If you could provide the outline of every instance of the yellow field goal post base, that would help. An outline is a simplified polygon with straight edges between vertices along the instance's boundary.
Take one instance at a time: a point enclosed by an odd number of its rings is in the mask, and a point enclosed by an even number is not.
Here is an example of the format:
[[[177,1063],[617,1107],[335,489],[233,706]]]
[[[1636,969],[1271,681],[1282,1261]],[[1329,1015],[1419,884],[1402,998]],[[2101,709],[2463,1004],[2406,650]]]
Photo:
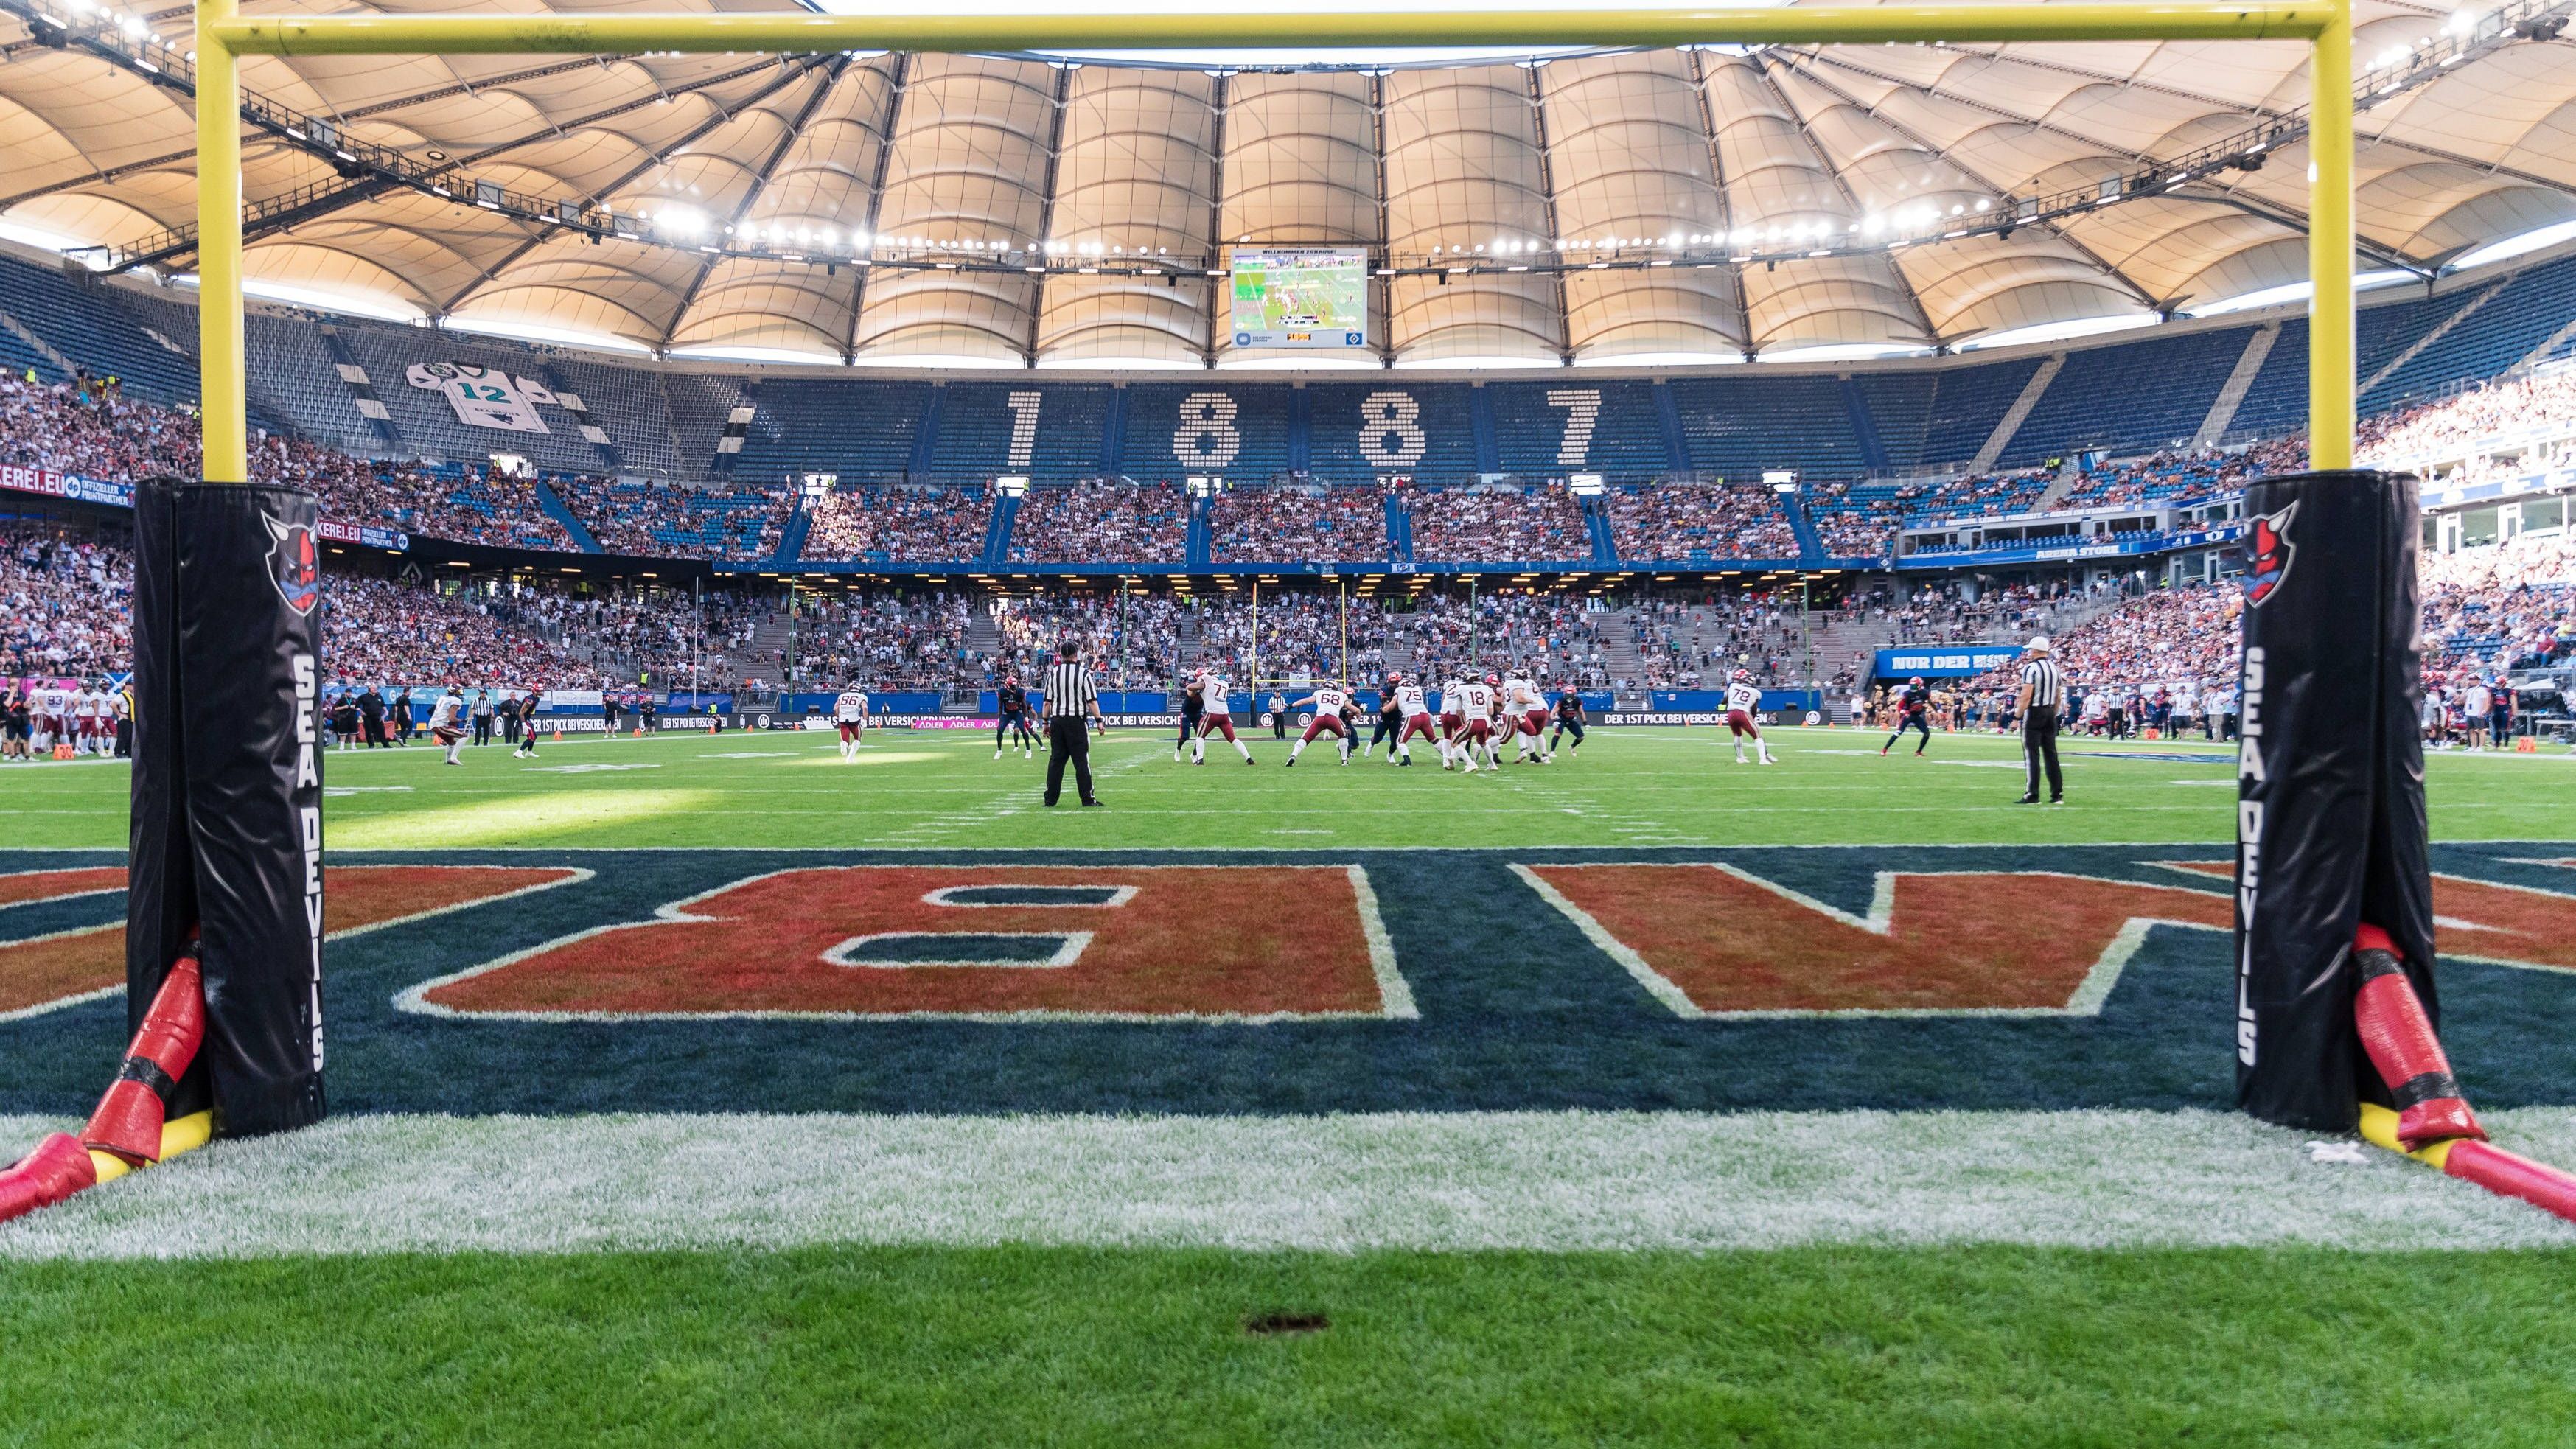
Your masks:
[[[2355,419],[2352,0],[2256,5],[2124,3],[1886,5],[1873,7],[1691,8],[1426,12],[946,15],[706,14],[454,14],[239,17],[235,0],[197,0],[196,87],[204,477],[247,481],[239,55],[484,54],[635,54],[649,51],[810,53],[863,50],[957,53],[1030,50],[1461,46],[1600,47],[1940,42],[2298,39],[2311,41],[2310,184],[2310,467],[2323,471],[2350,467]]]

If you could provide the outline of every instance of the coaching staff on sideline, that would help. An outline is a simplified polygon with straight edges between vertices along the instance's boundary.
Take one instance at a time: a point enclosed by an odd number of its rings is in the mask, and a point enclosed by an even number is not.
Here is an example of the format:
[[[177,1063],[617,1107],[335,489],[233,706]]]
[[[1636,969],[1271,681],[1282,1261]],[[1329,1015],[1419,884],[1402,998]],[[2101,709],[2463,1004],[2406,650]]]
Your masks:
[[[1082,807],[1097,807],[1087,757],[1089,724],[1100,719],[1096,688],[1090,671],[1083,666],[1079,644],[1068,640],[1059,650],[1045,677],[1044,700],[1051,748],[1043,804],[1054,808],[1060,796],[1062,780],[1068,760],[1072,764]]]
[[[2026,769],[2026,791],[2017,803],[2037,804],[2044,769],[2051,804],[2063,804],[2063,785],[2056,741],[2064,692],[2063,675],[2051,658],[2052,646],[2046,635],[2032,637],[2025,652],[2031,657],[2022,667],[2016,712],[2021,716]]]

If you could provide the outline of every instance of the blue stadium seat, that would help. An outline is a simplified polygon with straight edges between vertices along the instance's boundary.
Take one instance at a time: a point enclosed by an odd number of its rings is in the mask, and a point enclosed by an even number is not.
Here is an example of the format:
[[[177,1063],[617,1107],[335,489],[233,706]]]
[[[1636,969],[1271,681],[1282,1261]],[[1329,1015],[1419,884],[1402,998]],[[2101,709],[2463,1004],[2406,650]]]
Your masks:
[[[1310,384],[1307,388],[1310,475],[1332,484],[1366,483],[1393,474],[1442,483],[1466,479],[1477,471],[1475,440],[1469,420],[1471,386],[1459,383],[1422,383],[1392,379],[1364,384]]]
[[[1675,469],[1663,439],[1651,381],[1597,380],[1577,377],[1542,384],[1496,383],[1485,388],[1493,409],[1501,471],[1534,479],[1563,478],[1579,473],[1597,473],[1614,483],[1642,482],[1665,477]]]

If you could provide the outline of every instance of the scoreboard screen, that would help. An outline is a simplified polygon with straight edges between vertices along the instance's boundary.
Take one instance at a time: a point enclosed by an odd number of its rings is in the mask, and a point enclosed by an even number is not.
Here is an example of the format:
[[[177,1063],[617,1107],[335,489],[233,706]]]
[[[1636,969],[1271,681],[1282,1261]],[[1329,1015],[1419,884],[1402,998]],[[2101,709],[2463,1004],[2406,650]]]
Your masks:
[[[1361,349],[1367,347],[1367,258],[1363,251],[1326,249],[1236,250],[1231,257],[1231,329],[1236,347]]]

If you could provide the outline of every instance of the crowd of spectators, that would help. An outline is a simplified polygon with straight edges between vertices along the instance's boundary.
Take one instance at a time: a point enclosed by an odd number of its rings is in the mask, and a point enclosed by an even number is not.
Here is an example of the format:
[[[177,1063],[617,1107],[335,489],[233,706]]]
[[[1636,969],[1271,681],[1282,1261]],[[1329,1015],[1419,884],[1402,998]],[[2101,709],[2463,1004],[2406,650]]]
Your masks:
[[[2055,506],[2067,510],[2146,504],[2188,504],[2241,489],[2251,481],[2278,472],[2304,469],[2308,452],[2301,438],[2269,442],[2242,449],[2193,453],[2174,449],[2085,471]]]
[[[568,687],[561,682],[576,669],[562,633],[527,613],[466,587],[448,593],[430,586],[338,573],[327,579],[324,593],[323,670],[334,682],[440,684],[453,679],[509,687]]]
[[[840,487],[814,497],[808,503],[809,525],[800,556],[807,560],[911,563],[968,560],[981,555],[993,508],[989,486],[926,487],[865,485]]]
[[[1098,594],[1067,594],[1002,600],[993,607],[1000,643],[997,653],[982,662],[986,688],[1011,674],[1030,684],[1065,641],[1077,642],[1085,658],[1098,665],[1103,688],[1157,690],[1168,686],[1183,657],[1182,630],[1195,612],[1214,605],[1195,605],[1171,596],[1122,590]]]
[[[1483,563],[1580,560],[1591,557],[1591,543],[1578,500],[1561,484],[1536,487],[1477,487],[1408,493],[1414,559]]]
[[[2070,701],[2083,701],[2098,693],[2110,700],[2152,700],[2160,689],[2170,697],[2207,697],[2232,688],[2239,673],[2239,620],[2244,606],[2241,590],[2223,586],[2166,588],[2126,596],[2085,623],[2054,637],[2054,657],[2067,678]],[[1969,694],[2008,698],[2018,690],[2019,662],[1983,674],[1967,687]],[[2134,720],[2136,711],[2123,709],[2124,718]]]
[[[1611,488],[1603,499],[1617,555],[1622,560],[1659,561],[1796,558],[1800,551],[1794,529],[1770,488],[1687,483]]]
[[[1211,501],[1209,545],[1213,563],[1288,563],[1322,560],[1380,561],[1390,557],[1385,522],[1385,495],[1375,488],[1304,486],[1229,489]]]
[[[1031,487],[1022,499],[1011,530],[1010,557],[1016,563],[1066,563],[1116,561],[1174,564],[1186,561],[1191,503],[1179,487],[1168,483],[1138,484],[1115,481],[1087,481],[1067,486]]]
[[[129,548],[82,532],[34,523],[0,521],[0,680],[37,677],[90,679],[131,668],[130,607],[134,564]]]
[[[2576,651],[2576,534],[2563,531],[2545,536],[2524,535],[2490,548],[2465,549],[2450,555],[2426,554],[2421,569],[2422,603],[2429,672],[2439,674],[2474,668],[2539,668],[2563,661]]]
[[[549,483],[605,552],[632,556],[698,558],[743,561],[773,558],[796,505],[796,493],[781,488],[739,485],[728,491],[640,481],[616,481],[584,477],[555,477]]]
[[[970,646],[970,620],[979,603],[961,591],[935,589],[902,593],[854,594],[839,598],[812,597],[799,602],[794,619],[795,661],[785,678],[801,687],[833,687],[855,678],[871,690],[944,690],[962,683],[983,660]],[[774,656],[756,662],[785,666],[788,662]],[[768,682],[755,674],[755,685]]]
[[[1601,631],[1608,605],[1592,596],[1478,591],[1471,602],[1464,596],[1425,594],[1408,611],[1389,615],[1390,634],[1408,657],[1412,669],[1427,681],[1516,667],[1543,684],[1575,683],[1581,689],[1609,688],[1610,673]]]
[[[1264,593],[1256,610],[1249,599],[1230,597],[1201,601],[1195,614],[1200,662],[1219,665],[1244,679],[1324,680],[1345,678],[1362,684],[1383,676],[1388,660],[1389,614],[1373,600],[1318,593]]]
[[[286,436],[254,432],[249,450],[253,481],[290,483],[317,493],[324,515],[340,521],[497,546],[569,551],[574,547],[565,531],[538,504],[533,482],[500,476],[483,467],[428,467],[366,460]],[[199,477],[200,433],[196,417],[130,396],[111,379],[80,377],[58,385],[0,374],[0,462],[72,474],[97,481],[130,483],[154,476]]]
[[[2405,465],[2448,462],[2460,458],[2467,447],[2487,441],[2563,434],[2576,429],[2576,367],[2492,383],[2446,398],[2406,407],[2363,420],[2358,433],[2358,456],[2366,463]]]
[[[1745,669],[1770,685],[1795,685],[1806,661],[1807,631],[1804,610],[1794,595],[1754,592],[1697,602],[1668,599],[1642,600],[1627,616],[1642,676],[1612,680],[1612,687],[1622,691],[1722,689],[1736,669]]]

